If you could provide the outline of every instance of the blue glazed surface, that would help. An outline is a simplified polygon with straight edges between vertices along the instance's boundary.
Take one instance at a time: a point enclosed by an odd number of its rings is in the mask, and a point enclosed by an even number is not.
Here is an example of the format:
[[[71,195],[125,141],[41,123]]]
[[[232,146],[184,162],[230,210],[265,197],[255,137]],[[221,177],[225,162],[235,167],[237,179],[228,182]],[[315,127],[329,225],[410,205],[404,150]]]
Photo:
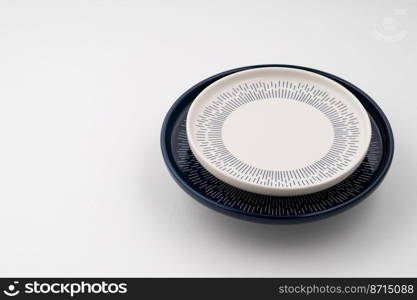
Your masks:
[[[343,211],[365,198],[380,184],[388,170],[392,160],[394,149],[393,135],[389,123],[384,114],[372,99],[358,88],[346,81],[328,73],[308,68],[288,65],[257,65],[230,70],[213,76],[197,84],[182,95],[174,104],[169,111],[164,121],[161,134],[161,143],[162,153],[166,164],[171,174],[178,184],[190,195],[204,204],[221,212],[254,221],[267,222],[286,222],[309,221]],[[291,197],[279,197],[263,196],[238,190],[223,183],[212,176],[200,166],[191,153],[185,135],[185,117],[189,106],[198,94],[206,87],[215,81],[230,74],[244,70],[262,67],[285,67],[302,69],[320,74],[338,82],[351,91],[361,102],[369,114],[373,124],[373,140],[367,158],[358,170],[343,182],[325,191],[305,196]]]

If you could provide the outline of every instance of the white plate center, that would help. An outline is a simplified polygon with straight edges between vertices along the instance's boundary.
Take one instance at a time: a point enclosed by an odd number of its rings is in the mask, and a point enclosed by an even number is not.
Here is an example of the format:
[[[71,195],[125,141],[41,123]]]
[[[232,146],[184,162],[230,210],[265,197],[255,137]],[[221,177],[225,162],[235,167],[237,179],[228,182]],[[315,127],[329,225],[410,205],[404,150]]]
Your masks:
[[[318,161],[325,156],[332,146],[334,137],[334,129],[329,119],[322,112],[310,105],[298,101],[283,99],[264,99],[242,105],[230,114],[225,121],[222,128],[222,138],[227,149],[238,159],[254,167],[269,170],[292,170],[302,168]]]

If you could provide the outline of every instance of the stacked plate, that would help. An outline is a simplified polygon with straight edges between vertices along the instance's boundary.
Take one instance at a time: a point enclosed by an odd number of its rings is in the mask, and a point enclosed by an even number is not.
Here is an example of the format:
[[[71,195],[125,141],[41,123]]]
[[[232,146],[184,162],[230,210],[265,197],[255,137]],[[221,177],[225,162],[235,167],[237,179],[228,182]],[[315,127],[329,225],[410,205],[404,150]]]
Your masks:
[[[211,207],[226,213],[261,221],[282,221],[307,220],[343,210],[369,195],[382,180],[389,168],[393,155],[394,143],[390,126],[384,114],[371,98],[359,89],[346,81],[330,74],[309,68],[285,65],[259,65],[230,70],[206,79],[190,89],[177,100],[166,116],[161,135],[161,145],[164,159],[171,173],[180,186],[196,199]]]

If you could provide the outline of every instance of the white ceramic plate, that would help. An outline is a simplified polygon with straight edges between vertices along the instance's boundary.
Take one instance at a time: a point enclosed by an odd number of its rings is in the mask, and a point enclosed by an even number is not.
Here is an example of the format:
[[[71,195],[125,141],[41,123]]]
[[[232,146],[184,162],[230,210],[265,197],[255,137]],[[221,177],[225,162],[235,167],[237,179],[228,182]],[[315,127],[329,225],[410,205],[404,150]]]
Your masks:
[[[280,196],[286,196],[308,194],[328,188],[340,182],[352,173],[361,163],[368,149],[371,136],[371,126],[367,112],[353,94],[336,82],[315,73],[291,68],[272,67],[254,69],[240,72],[224,77],[209,86],[199,94],[190,107],[187,117],[187,135],[191,150],[199,162],[212,174],[221,180],[240,189],[261,194]]]

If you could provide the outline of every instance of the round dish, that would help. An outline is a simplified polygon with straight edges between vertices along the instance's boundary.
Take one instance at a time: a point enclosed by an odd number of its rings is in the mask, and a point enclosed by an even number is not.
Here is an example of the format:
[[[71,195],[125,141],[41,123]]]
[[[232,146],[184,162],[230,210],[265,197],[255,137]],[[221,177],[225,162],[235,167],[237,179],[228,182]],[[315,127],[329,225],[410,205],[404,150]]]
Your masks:
[[[347,89],[336,82],[316,73],[293,68],[264,67],[241,71],[224,77],[216,81],[203,90],[192,103],[187,115],[187,135],[189,144],[194,155],[207,171],[224,182],[243,190],[261,194],[277,196],[289,196],[313,193],[330,187],[340,182],[350,175],[361,163],[368,149],[371,137],[371,126],[368,114],[356,97]]]
[[[357,203],[371,193],[382,181],[390,166],[394,150],[394,142],[390,125],[384,114],[371,98],[358,88],[346,81],[328,73],[304,67],[285,65],[258,65],[230,70],[211,77],[197,84],[182,95],[173,105],[165,118],[161,133],[161,148],[165,162],[172,176],[183,189],[196,199],[208,206],[224,213],[254,221],[269,222],[285,222],[304,221],[326,216],[339,212]],[[348,177],[337,185],[322,191],[302,196],[270,196],[253,193],[241,190],[221,181],[203,168],[193,155],[188,143],[186,128],[186,118],[189,107],[200,92],[217,80],[228,75],[245,70],[265,67],[292,68],[310,71],[322,75],[335,81],[347,88],[361,103],[369,114],[372,130],[371,142],[365,158],[359,167]]]

